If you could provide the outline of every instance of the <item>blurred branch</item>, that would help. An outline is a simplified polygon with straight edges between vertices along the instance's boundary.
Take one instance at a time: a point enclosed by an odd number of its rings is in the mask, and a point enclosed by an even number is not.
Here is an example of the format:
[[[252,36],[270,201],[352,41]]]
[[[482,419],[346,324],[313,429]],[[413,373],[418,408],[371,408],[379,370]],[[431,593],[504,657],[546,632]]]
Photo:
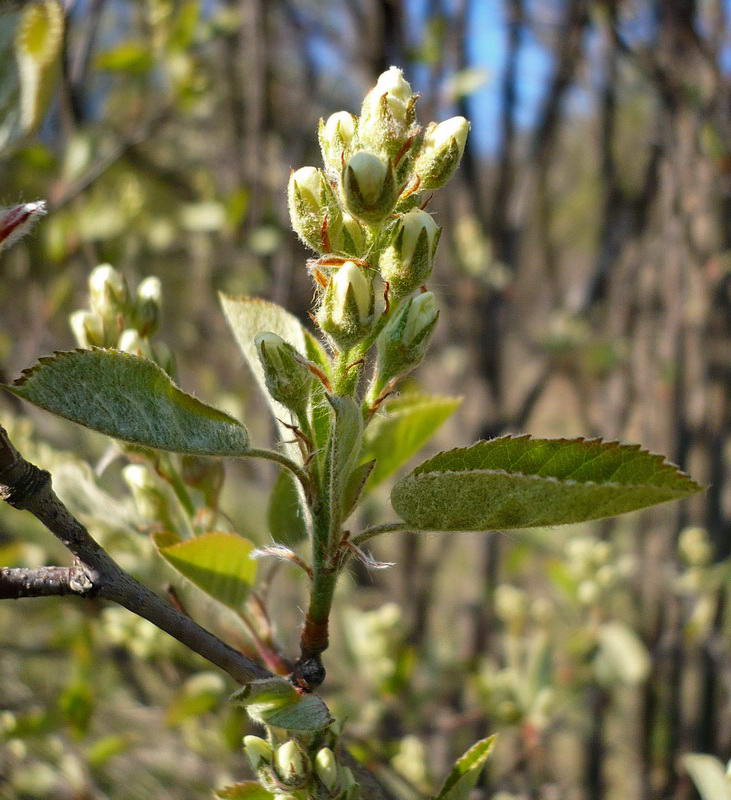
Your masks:
[[[50,474],[25,460],[11,443],[5,430],[0,426],[0,498],[17,509],[29,511],[53,533],[75,557],[75,566],[67,569],[50,567],[37,570],[5,569],[0,572],[0,597],[33,597],[52,594],[75,594],[100,597],[117,603],[149,621],[226,672],[241,684],[272,676],[270,672],[242,655],[163,600],[120,568],[84,527],[68,510],[52,489]]]

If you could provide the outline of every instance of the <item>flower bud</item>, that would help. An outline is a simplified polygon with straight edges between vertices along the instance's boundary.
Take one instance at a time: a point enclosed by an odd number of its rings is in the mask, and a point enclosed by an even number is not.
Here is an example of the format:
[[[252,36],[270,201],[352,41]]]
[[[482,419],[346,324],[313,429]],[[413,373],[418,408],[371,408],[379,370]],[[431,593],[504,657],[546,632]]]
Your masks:
[[[359,151],[348,161],[343,173],[343,188],[346,206],[351,213],[361,221],[372,223],[380,222],[391,213],[397,198],[397,189],[393,170],[383,159],[371,152]]]
[[[0,252],[9,247],[29,232],[39,217],[47,214],[45,201],[38,201],[19,205],[6,209],[0,209]]]
[[[274,763],[277,774],[283,783],[294,786],[299,785],[309,778],[309,760],[296,741],[290,739],[278,747],[274,756]]]
[[[264,372],[267,388],[273,399],[281,403],[296,414],[303,420],[306,416],[307,403],[317,379],[309,369],[306,360],[288,343],[272,332],[260,332],[255,338],[255,344]]]
[[[356,128],[356,118],[348,112],[342,111],[332,114],[326,121],[320,120],[318,136],[324,163],[329,171],[339,174],[342,167],[342,163],[348,152],[355,136]]]
[[[414,169],[420,180],[420,189],[435,189],[444,185],[450,178],[458,166],[463,154],[470,127],[470,123],[463,117],[457,116],[438,124],[432,123],[426,129]]]
[[[256,771],[262,762],[268,764],[272,762],[273,756],[273,750],[270,744],[262,738],[254,735],[248,735],[243,738],[244,749],[254,771]]]
[[[124,313],[129,300],[129,292],[126,280],[123,275],[109,264],[103,264],[98,266],[90,273],[88,281],[91,307],[95,311],[105,317],[113,314]]]
[[[332,250],[331,240],[337,239],[340,235],[342,224],[341,211],[331,186],[322,171],[306,165],[291,174],[288,187],[288,198],[290,217],[292,226],[303,242],[317,252],[324,253]]]
[[[359,124],[359,138],[362,144],[375,150],[382,150],[390,157],[395,156],[403,146],[415,121],[415,98],[408,82],[404,79],[402,70],[396,67],[392,67],[380,75],[374,88],[367,93],[362,106]]]
[[[136,326],[141,336],[149,337],[158,329],[162,297],[161,280],[155,276],[149,276],[140,283],[137,289],[136,298],[135,318]]]
[[[392,240],[379,259],[379,269],[384,280],[388,281],[391,300],[397,302],[412,292],[425,282],[430,276],[440,236],[441,230],[434,221],[430,214],[420,209],[413,209],[401,216],[395,228]]]
[[[346,212],[343,215],[342,237],[338,249],[347,254],[352,256],[359,257],[364,254],[367,245],[365,231],[362,225],[352,216]]]
[[[318,752],[315,758],[315,771],[318,777],[325,787],[331,792],[335,791],[339,781],[338,766],[333,751],[327,747],[323,747]]]
[[[69,315],[69,324],[73,334],[79,347],[84,348],[88,348],[93,346],[102,347],[106,346],[106,341],[104,329],[104,322],[101,316],[91,311],[83,310],[78,310]]]
[[[375,403],[381,395],[388,384],[403,377],[420,363],[426,352],[431,334],[438,320],[439,312],[435,296],[429,291],[407,301],[386,325],[377,340],[377,360],[374,378],[368,394],[369,403]]]
[[[142,355],[143,351],[142,340],[138,331],[132,327],[124,330],[120,336],[116,347],[121,351],[137,355]]]
[[[371,281],[354,262],[348,261],[340,267],[330,280],[325,292],[317,317],[318,323],[324,332],[328,334],[338,347],[343,350],[353,346],[365,336],[371,324],[374,305],[374,299]]]

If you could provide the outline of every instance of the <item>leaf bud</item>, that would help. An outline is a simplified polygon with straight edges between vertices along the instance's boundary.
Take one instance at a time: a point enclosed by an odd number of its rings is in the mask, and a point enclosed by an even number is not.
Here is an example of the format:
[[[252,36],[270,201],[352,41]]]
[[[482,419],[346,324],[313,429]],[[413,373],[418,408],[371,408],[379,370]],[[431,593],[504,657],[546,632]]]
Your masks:
[[[278,776],[283,783],[294,786],[300,785],[309,778],[310,767],[308,758],[295,740],[290,739],[278,747],[274,755],[274,765]]]
[[[402,70],[393,66],[380,75],[375,86],[365,96],[362,107],[358,130],[361,143],[375,150],[381,150],[391,157],[395,156],[403,146],[415,121],[415,97],[408,82],[404,79]]]
[[[323,784],[329,791],[334,792],[338,785],[339,780],[338,767],[333,751],[327,747],[323,747],[317,753],[315,759],[315,771],[318,777]]]
[[[273,750],[270,744],[261,737],[253,735],[248,735],[243,738],[244,749],[253,769],[257,770],[259,766],[262,762],[268,764],[272,762],[273,756]]]
[[[438,124],[432,123],[426,128],[414,169],[420,180],[420,189],[436,189],[441,187],[449,180],[459,164],[463,154],[470,127],[470,123],[463,117],[457,116]]]
[[[372,404],[379,398],[387,385],[404,376],[421,362],[427,350],[430,338],[439,316],[439,311],[435,296],[429,291],[407,301],[386,325],[377,340],[377,360],[375,374],[369,393],[369,400]]]
[[[45,201],[38,201],[19,205],[5,209],[0,209],[0,252],[11,246],[19,239],[28,233],[38,219],[47,213]]]
[[[136,296],[135,320],[137,329],[142,337],[149,337],[157,330],[159,323],[162,298],[162,288],[160,279],[155,276],[148,276],[138,286]]]
[[[366,223],[378,223],[385,219],[392,211],[397,198],[397,186],[391,165],[375,154],[364,150],[354,154],[346,164],[343,176],[343,189],[346,206],[353,216]]]
[[[374,298],[371,280],[364,273],[354,262],[348,261],[338,269],[328,283],[317,317],[318,323],[324,332],[329,335],[338,348],[343,350],[353,346],[366,335],[371,324],[374,306]]]
[[[342,216],[340,208],[332,188],[323,172],[315,167],[305,166],[293,172],[290,177],[288,188],[288,200],[291,223],[294,230],[305,244],[317,252],[324,253],[332,250],[331,241],[339,238],[342,225]]]
[[[426,282],[431,273],[441,230],[429,213],[417,208],[409,211],[402,215],[396,224],[391,242],[384,251],[379,261],[379,269],[384,280],[389,282],[390,295],[393,302],[397,302]]]
[[[336,175],[340,173],[343,160],[347,155],[355,136],[357,120],[353,115],[345,111],[340,111],[330,115],[326,121],[320,120],[318,135],[323,160],[328,170]]]
[[[255,344],[264,373],[267,388],[272,398],[281,403],[302,419],[306,416],[307,403],[317,379],[308,367],[308,362],[298,353],[294,347],[272,332],[260,332],[255,338]]]
[[[109,264],[103,264],[96,267],[90,274],[88,280],[91,308],[104,317],[125,312],[129,301],[129,292],[126,280],[122,274]]]
[[[69,315],[69,324],[73,334],[79,347],[84,348],[88,348],[93,346],[102,347],[106,346],[106,341],[104,327],[104,322],[101,316],[95,312],[84,310],[78,310]]]

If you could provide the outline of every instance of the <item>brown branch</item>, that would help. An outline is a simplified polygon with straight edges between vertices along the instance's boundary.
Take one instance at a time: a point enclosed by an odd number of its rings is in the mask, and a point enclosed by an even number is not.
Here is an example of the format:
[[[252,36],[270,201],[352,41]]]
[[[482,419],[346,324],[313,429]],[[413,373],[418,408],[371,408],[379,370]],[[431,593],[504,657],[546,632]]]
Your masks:
[[[42,567],[40,568],[0,568],[0,599],[18,599],[28,597],[75,594],[84,597],[92,596],[94,590],[94,586],[81,567]]]
[[[53,533],[75,557],[75,566],[70,568],[46,568],[39,570],[1,570],[0,575],[0,597],[33,597],[52,594],[78,594],[84,596],[94,595],[117,603],[149,621],[226,672],[241,684],[257,679],[272,677],[272,673],[247,658],[160,598],[148,588],[123,571],[65,506],[52,490],[50,474],[25,460],[12,445],[5,430],[0,426],[0,498],[17,509],[29,511]]]

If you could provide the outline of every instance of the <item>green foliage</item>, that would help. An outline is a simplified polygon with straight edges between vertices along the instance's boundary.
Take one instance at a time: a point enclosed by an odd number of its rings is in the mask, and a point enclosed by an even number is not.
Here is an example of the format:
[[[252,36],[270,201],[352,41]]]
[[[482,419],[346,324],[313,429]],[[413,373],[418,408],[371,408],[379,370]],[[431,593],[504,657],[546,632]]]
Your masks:
[[[454,413],[461,403],[461,398],[415,394],[406,394],[387,403],[385,413],[377,414],[366,429],[362,461],[375,459],[376,463],[368,482],[368,488],[372,488],[393,474],[424,446],[425,446],[443,423]]]
[[[95,349],[59,353],[43,358],[6,389],[46,410],[117,439],[151,448],[198,455],[243,456],[249,448],[248,433],[243,425],[228,415],[205,404],[177,388],[163,370],[151,361],[119,351]]]
[[[300,694],[291,683],[282,678],[277,677],[268,679],[254,681],[233,694],[232,701],[246,708],[248,715],[255,721],[261,724],[292,731],[304,732],[321,730],[329,725],[332,721],[326,706],[320,698],[313,694]]]
[[[506,436],[442,453],[425,462],[395,484],[391,496],[393,507],[408,525],[423,530],[475,530],[520,528],[573,523],[624,513],[671,500],[683,498],[701,490],[700,486],[662,457],[643,450],[638,446],[581,439],[569,440],[532,439],[528,436]]]
[[[210,532],[185,541],[165,545],[159,544],[158,549],[163,558],[192,583],[207,594],[233,610],[239,612],[256,578],[257,564],[251,557],[254,546],[252,542],[233,533],[217,532]]]
[[[477,782],[495,743],[495,736],[491,736],[476,743],[465,753],[460,757],[447,777],[438,795],[433,800],[466,800]]]
[[[268,522],[271,535],[275,542],[291,546],[307,539],[307,523],[297,482],[292,473],[285,469],[280,471],[270,494],[268,510]]]

